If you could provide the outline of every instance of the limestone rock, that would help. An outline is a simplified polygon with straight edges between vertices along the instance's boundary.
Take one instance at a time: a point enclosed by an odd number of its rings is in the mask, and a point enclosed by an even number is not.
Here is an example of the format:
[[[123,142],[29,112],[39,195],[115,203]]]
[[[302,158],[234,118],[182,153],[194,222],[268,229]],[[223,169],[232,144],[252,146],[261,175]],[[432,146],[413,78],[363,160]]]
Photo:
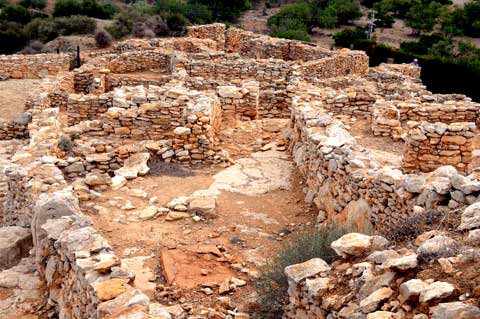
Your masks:
[[[415,268],[418,266],[418,258],[417,254],[413,254],[409,255],[403,256],[397,258],[389,259],[384,263],[382,264],[382,268],[388,268],[401,271],[404,271]]]
[[[478,228],[480,228],[480,202],[476,202],[466,208],[462,215],[461,219],[461,223],[459,227],[458,226],[458,230],[468,230]]]
[[[216,202],[215,197],[211,196],[207,197],[193,197],[190,201],[188,205],[188,208],[189,212],[202,216],[209,218],[215,218],[216,216],[215,210],[216,206]]]
[[[77,197],[68,189],[66,190],[59,191],[52,193],[48,193],[42,194],[33,209],[33,217],[31,226],[34,246],[39,246],[40,241],[46,236],[46,232],[42,227],[48,219],[57,219],[63,216],[75,215],[80,212],[80,210]]]
[[[369,251],[371,249],[372,241],[372,237],[370,236],[357,233],[351,233],[345,235],[333,242],[332,241],[331,247],[338,255],[345,258],[349,256],[357,256]]]
[[[28,252],[32,245],[32,237],[30,229],[16,226],[10,226],[6,227],[0,227],[0,270],[9,268],[13,266],[19,262],[21,258],[28,254]]]
[[[107,280],[95,285],[95,289],[98,297],[100,301],[105,301],[113,299],[121,294],[126,291],[125,285],[128,283],[126,279],[115,278]]]
[[[142,176],[147,174],[150,169],[147,165],[147,163],[150,158],[150,153],[136,153],[127,158],[124,163],[123,167],[115,171],[115,175],[120,175],[128,179],[132,179],[138,176]]]
[[[417,251],[418,254],[424,259],[432,260],[437,259],[441,257],[450,257],[456,255],[459,251],[460,244],[455,240],[447,236],[439,235],[427,240],[421,244]]]
[[[303,263],[292,265],[285,268],[285,273],[289,281],[296,283],[298,283],[306,278],[311,277],[323,272],[328,272],[330,269],[329,265],[323,260],[319,258],[314,258]]]
[[[375,291],[366,298],[361,301],[360,304],[360,310],[364,313],[369,313],[377,309],[382,301],[383,301],[390,298],[393,293],[392,289],[388,287],[384,287],[379,289]]]
[[[400,285],[400,294],[404,301],[405,300],[410,300],[410,299],[418,297],[421,293],[428,285],[428,284],[419,279],[412,279],[406,282],[405,282]]]
[[[423,302],[427,302],[434,299],[439,299],[449,297],[453,292],[455,288],[452,284],[444,282],[437,281],[427,286],[420,294],[420,296],[419,301],[423,303]]]
[[[441,303],[436,306],[433,311],[432,315],[432,319],[476,319],[480,318],[480,309],[474,305],[466,304],[462,302],[452,302],[448,303]]]

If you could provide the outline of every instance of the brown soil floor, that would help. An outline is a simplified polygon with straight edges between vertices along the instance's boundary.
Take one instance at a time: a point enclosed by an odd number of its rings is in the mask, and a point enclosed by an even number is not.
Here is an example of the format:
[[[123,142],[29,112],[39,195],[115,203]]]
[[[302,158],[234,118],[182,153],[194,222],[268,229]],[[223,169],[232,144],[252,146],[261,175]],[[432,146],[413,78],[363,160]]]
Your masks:
[[[0,81],[0,119],[11,120],[24,111],[25,104],[29,95],[35,92],[40,92],[42,88],[40,84],[42,80],[38,79],[23,79],[19,80],[14,80]]]
[[[217,198],[217,218],[204,221],[196,222],[189,218],[173,221],[167,221],[164,215],[151,220],[135,222],[128,222],[128,211],[122,210],[109,204],[111,200],[123,203],[128,199],[136,206],[136,210],[149,206],[148,199],[156,195],[158,199],[156,206],[164,206],[171,200],[177,197],[190,194],[194,191],[208,188],[213,181],[212,176],[224,168],[222,165],[189,167],[160,163],[155,163],[149,175],[128,182],[127,187],[141,189],[148,193],[148,198],[133,197],[120,190],[102,193],[102,197],[94,202],[84,204],[83,210],[93,219],[96,228],[110,243],[118,256],[126,257],[125,250],[134,249],[127,257],[142,256],[153,256],[144,264],[155,272],[157,284],[164,284],[161,266],[161,251],[168,249],[178,258],[177,263],[181,263],[179,276],[188,277],[176,282],[178,290],[174,295],[160,301],[167,304],[181,297],[186,298],[192,304],[198,303],[204,306],[214,306],[217,302],[217,288],[213,289],[215,293],[208,295],[201,291],[200,283],[207,281],[219,283],[221,279],[232,275],[248,281],[246,286],[229,295],[235,303],[246,310],[249,303],[255,300],[255,286],[250,277],[232,268],[230,264],[240,264],[254,274],[265,260],[276,253],[285,239],[312,228],[317,214],[309,210],[304,204],[303,186],[299,175],[295,170],[291,179],[291,190],[276,190],[259,196],[248,196],[235,193],[223,192]],[[222,147],[229,149],[233,158],[246,157],[257,148],[258,140],[263,138],[262,144],[279,139],[279,125],[281,121],[273,120],[264,125],[259,121],[246,122],[241,127],[221,134]],[[192,257],[180,250],[197,245],[212,245],[222,248],[229,256],[228,260],[219,260],[210,254]],[[209,271],[208,275],[201,274],[201,269]],[[92,205],[99,205],[105,208],[95,209]]]

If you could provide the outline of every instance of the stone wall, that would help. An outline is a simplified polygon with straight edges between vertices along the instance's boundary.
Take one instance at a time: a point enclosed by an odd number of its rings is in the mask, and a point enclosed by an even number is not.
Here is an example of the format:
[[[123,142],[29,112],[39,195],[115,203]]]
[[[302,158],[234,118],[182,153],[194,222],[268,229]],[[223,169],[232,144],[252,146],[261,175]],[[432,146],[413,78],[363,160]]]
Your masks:
[[[28,130],[28,124],[31,120],[31,114],[27,112],[19,115],[12,121],[7,121],[0,119],[0,140],[21,139],[28,138],[29,135]]]
[[[80,123],[78,127],[69,129],[70,133],[82,134],[132,140],[157,141],[161,144],[156,149],[155,155],[161,156],[163,160],[189,162],[213,162],[216,154],[216,136],[219,129],[222,116],[220,102],[216,95],[208,95],[179,86],[174,83],[160,88],[152,86],[145,90],[142,86],[130,88],[126,87],[117,89],[110,93],[92,97],[74,95],[75,102],[69,105],[69,123]],[[112,155],[105,161],[111,164],[118,165],[117,157]],[[85,109],[81,121],[77,116],[84,105]],[[99,120],[82,123],[83,119],[92,117]]]
[[[39,78],[44,77],[50,74],[55,74],[62,71],[69,71],[73,60],[73,56],[65,54],[40,54],[36,55],[0,55],[0,80],[5,80],[11,78],[15,79],[30,78]]]
[[[422,102],[413,100],[414,101],[400,101],[396,103],[396,107],[398,108],[402,121],[416,121],[439,122],[447,123],[462,122],[470,122],[479,123],[478,116],[479,118],[480,104],[467,101],[443,101],[443,103]]]
[[[54,163],[58,160],[54,154],[61,131],[58,108],[46,108],[41,104],[34,104],[33,117],[30,127],[31,143],[18,151],[12,158],[13,164],[6,168],[8,190],[2,224],[31,227],[34,246],[33,251],[40,277],[44,283],[47,301],[45,311],[53,310],[60,318],[70,319],[97,318],[117,318],[130,315],[136,317],[149,318],[149,298],[129,285],[135,277],[129,269],[119,267],[119,258],[115,256],[110,246],[92,226],[92,222],[81,213],[76,196],[67,185],[62,173]]]
[[[400,120],[400,113],[396,107],[390,103],[386,101],[382,100],[377,100],[373,106],[372,121],[372,131],[374,136],[386,136],[391,137],[395,140],[399,140],[403,136],[403,131]]]
[[[216,50],[223,51],[224,49],[226,38],[225,34],[226,28],[224,24],[216,23],[214,24],[205,25],[197,26],[192,26],[188,27],[188,36],[192,38],[204,39],[208,39],[213,40],[216,44]],[[181,50],[184,51],[186,50]]]
[[[222,110],[222,121],[228,121],[234,119],[249,120],[257,118],[259,112],[258,108],[259,102],[259,92],[258,83],[254,81],[246,81],[242,83],[241,87],[231,86],[218,86],[217,90]]]
[[[332,56],[332,51],[307,43],[271,37],[235,28],[229,28],[225,34],[225,51],[229,53],[239,53],[243,58],[268,59],[272,58],[290,61],[296,60],[301,61],[317,60]]]
[[[369,220],[377,231],[386,233],[398,226],[405,219],[420,210],[428,210],[444,204],[455,207],[476,201],[479,196],[480,182],[475,176],[462,177],[453,166],[443,166],[430,173],[403,174],[401,170],[387,166],[383,167],[370,152],[357,143],[340,121],[336,121],[327,115],[316,98],[303,93],[293,99],[293,112],[292,117],[294,130],[292,148],[294,159],[300,172],[305,177],[306,201],[313,204],[319,211],[319,221],[334,220],[340,223],[360,224],[364,229]],[[459,138],[466,144],[467,137],[454,136],[455,140]],[[472,132],[466,129],[467,136]],[[468,128],[474,124],[466,124]],[[456,130],[452,126],[452,133]],[[454,134],[459,135],[458,131]]]
[[[408,129],[402,167],[406,172],[414,172],[418,171],[429,172],[434,170],[443,165],[450,165],[454,166],[460,171],[466,171],[468,165],[472,160],[472,155],[473,147],[472,140],[475,135],[476,124],[467,122],[446,124],[438,122],[434,123],[411,121],[407,123]]]

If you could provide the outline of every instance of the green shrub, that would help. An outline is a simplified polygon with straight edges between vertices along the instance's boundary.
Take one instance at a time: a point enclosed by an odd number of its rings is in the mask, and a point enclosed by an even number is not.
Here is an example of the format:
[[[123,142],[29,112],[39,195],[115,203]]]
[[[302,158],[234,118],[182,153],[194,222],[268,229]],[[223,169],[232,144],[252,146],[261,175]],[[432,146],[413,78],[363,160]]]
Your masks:
[[[347,24],[358,18],[362,16],[360,9],[360,5],[358,0],[334,0],[329,3],[329,6],[333,6],[337,13],[337,19],[338,23],[342,25]]]
[[[57,0],[52,14],[56,17],[64,16],[83,15],[100,19],[108,19],[112,17],[117,10],[112,4],[101,4],[96,1],[98,0]]]
[[[50,41],[61,35],[66,36],[66,35],[83,34],[92,34],[96,28],[96,21],[91,18],[83,16],[72,16],[70,17],[61,17],[45,19],[37,19],[33,20],[24,27],[25,33],[28,34],[30,39],[36,39],[45,42]]]
[[[45,8],[47,4],[47,1],[45,0],[21,0],[19,3],[19,5],[24,6],[22,7],[29,8],[40,9],[40,10]]]
[[[178,14],[173,14],[168,17],[167,20],[167,25],[170,30],[179,34],[183,34],[186,32],[186,28],[189,24],[189,21],[183,15],[176,13]]]
[[[242,15],[242,13],[250,8],[250,4],[249,0],[190,0],[189,3],[196,3],[204,5],[208,8],[212,15],[214,21],[234,22],[237,19]]]
[[[365,29],[364,29],[360,27],[357,27],[353,29],[352,28],[348,28],[342,31],[335,33],[333,37],[336,46],[339,47],[353,48],[358,41],[367,39],[367,35],[366,34]]]
[[[345,234],[355,231],[350,227],[344,227],[333,224],[329,224],[321,227],[316,231],[309,233],[303,234],[290,241],[287,241],[277,255],[270,259],[262,269],[258,283],[261,299],[259,302],[259,307],[252,318],[257,319],[275,319],[282,318],[283,308],[287,298],[288,281],[283,271],[287,266],[304,262],[313,258],[320,258],[324,260],[328,263],[335,261],[338,257],[334,251],[329,247],[331,243]]]
[[[28,39],[22,28],[20,24],[13,22],[4,22],[0,21],[0,54],[11,54],[20,51],[28,43]]]
[[[290,21],[295,21],[294,23],[297,25],[302,24],[305,29],[312,25],[312,16],[313,14],[311,5],[307,3],[303,2],[288,4],[281,7],[280,11],[275,15],[268,19],[268,25],[272,27],[273,26],[281,27],[288,23],[293,23]]]
[[[116,39],[120,39],[132,33],[135,23],[142,19],[142,23],[144,20],[143,16],[135,10],[130,8],[125,11],[123,11],[116,15],[112,26],[105,29]]]
[[[434,1],[428,4],[422,3],[417,4],[411,7],[406,15],[405,20],[405,24],[413,29],[414,33],[419,34],[422,32],[428,32],[432,31],[441,12],[441,5]]]
[[[480,37],[480,3],[476,2],[472,2],[470,3],[466,3],[463,8],[459,8],[452,11],[443,16],[442,21],[442,31],[454,35],[466,35],[474,37]]]
[[[316,23],[319,27],[324,28],[335,28],[338,24],[337,11],[335,7],[333,6],[329,6],[324,9],[320,11],[316,18],[317,23]]]
[[[31,19],[31,15],[29,11],[25,8],[22,6],[11,4],[2,8],[2,9],[0,13],[0,20],[15,22],[20,24],[24,24],[28,23]]]
[[[310,36],[306,30],[298,29],[286,29],[274,28],[271,33],[271,36],[281,38],[296,40],[304,41],[308,42],[312,40]]]

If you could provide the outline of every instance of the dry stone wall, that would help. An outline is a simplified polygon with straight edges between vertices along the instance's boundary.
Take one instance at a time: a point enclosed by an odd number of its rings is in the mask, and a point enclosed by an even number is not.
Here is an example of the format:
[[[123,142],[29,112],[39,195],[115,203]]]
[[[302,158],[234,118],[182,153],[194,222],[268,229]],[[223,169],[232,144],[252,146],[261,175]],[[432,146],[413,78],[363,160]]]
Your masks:
[[[31,78],[40,78],[63,71],[69,71],[73,62],[73,58],[71,55],[63,54],[40,54],[38,55],[0,55],[0,80]]]
[[[129,285],[134,277],[129,269],[119,267],[119,261],[106,241],[92,226],[91,222],[80,211],[77,197],[67,185],[63,175],[54,163],[58,160],[54,154],[62,128],[58,120],[60,114],[58,108],[44,108],[44,103],[34,103],[33,119],[30,125],[31,143],[20,150],[12,157],[13,164],[5,170],[8,181],[8,194],[6,199],[3,224],[27,227],[31,227],[34,246],[33,250],[40,277],[45,285],[47,296],[47,307],[60,317],[69,319],[98,318],[119,318],[126,316],[149,318],[149,298]]]
[[[444,166],[436,165],[436,170],[428,174],[419,173],[405,174],[399,169],[387,166],[383,168],[368,151],[358,144],[340,121],[334,120],[325,112],[315,94],[304,94],[293,99],[293,123],[294,129],[292,149],[295,161],[306,182],[306,201],[315,205],[319,211],[319,221],[334,220],[344,223],[360,224],[364,229],[366,221],[370,221],[378,231],[387,233],[404,220],[415,213],[442,205],[455,207],[476,201],[479,195],[480,181],[474,176],[463,177],[453,166]],[[465,134],[469,136],[474,125],[470,123],[460,126],[451,124],[454,135]],[[462,142],[467,143],[467,137],[453,136],[453,140],[462,139]],[[462,152],[459,146],[456,150]]]
[[[472,155],[473,147],[472,140],[475,135],[475,123],[467,123],[469,122],[445,124],[440,122],[432,123],[410,121],[408,125],[407,137],[402,166],[405,171],[418,171],[429,172],[434,170],[443,165],[450,165],[454,166],[460,171],[465,171],[472,160]]]

